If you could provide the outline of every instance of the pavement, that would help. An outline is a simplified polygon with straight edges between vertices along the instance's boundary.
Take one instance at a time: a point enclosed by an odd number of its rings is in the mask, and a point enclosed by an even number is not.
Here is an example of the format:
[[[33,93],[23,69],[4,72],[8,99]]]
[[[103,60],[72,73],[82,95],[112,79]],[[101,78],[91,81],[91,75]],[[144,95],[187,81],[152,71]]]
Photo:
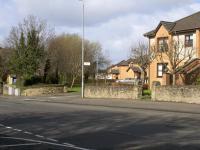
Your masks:
[[[25,97],[1,96],[1,98],[5,99],[9,99],[9,101],[15,100],[20,101],[33,101],[40,102],[57,103],[66,104],[85,105],[91,106],[108,107],[113,108],[118,107],[116,108],[132,109],[147,110],[162,111],[167,112],[167,111],[171,112],[188,113],[196,114],[200,114],[200,105],[198,104],[180,103],[182,102],[176,103],[178,102],[166,102],[152,101],[149,99],[142,100],[122,99],[104,99],[90,98],[86,98],[82,99],[80,94],[78,93],[71,93],[62,95],[45,96],[29,97]]]
[[[39,150],[47,150],[45,149],[60,150],[68,149],[76,150],[99,149],[105,150],[142,149],[140,150],[153,149],[175,150],[184,149],[188,150],[200,149],[200,130],[199,126],[200,122],[200,105],[179,103],[140,101],[113,99],[81,99],[79,94],[72,93],[65,95],[60,95],[37,97],[0,97],[0,149],[17,150]]]

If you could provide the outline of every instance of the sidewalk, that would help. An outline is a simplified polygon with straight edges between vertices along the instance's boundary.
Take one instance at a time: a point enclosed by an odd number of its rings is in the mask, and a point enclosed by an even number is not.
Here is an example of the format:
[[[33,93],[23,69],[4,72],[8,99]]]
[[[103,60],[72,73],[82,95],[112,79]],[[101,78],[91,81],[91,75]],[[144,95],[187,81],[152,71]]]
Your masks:
[[[14,100],[15,101],[36,101],[40,102],[57,103],[69,104],[78,105],[83,105],[96,106],[105,107],[120,108],[131,109],[148,110],[159,111],[172,112],[183,113],[200,114],[200,105],[196,104],[179,103],[171,102],[156,102],[149,100],[138,100],[118,99],[100,99],[86,98],[82,99],[79,94],[67,94],[63,95],[48,96],[32,97],[2,97],[0,98],[7,99],[10,101]]]

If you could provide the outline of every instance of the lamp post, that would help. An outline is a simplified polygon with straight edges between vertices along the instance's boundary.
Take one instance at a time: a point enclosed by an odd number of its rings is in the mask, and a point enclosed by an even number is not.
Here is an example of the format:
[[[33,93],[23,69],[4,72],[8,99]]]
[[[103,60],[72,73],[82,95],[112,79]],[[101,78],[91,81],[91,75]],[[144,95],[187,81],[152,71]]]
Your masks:
[[[84,98],[84,41],[85,27],[85,5],[84,0],[79,0],[82,1],[82,52],[80,53],[82,53],[81,57],[83,58],[81,58],[82,64],[82,74],[81,77],[82,79],[81,88],[82,86],[81,91],[81,97]]]

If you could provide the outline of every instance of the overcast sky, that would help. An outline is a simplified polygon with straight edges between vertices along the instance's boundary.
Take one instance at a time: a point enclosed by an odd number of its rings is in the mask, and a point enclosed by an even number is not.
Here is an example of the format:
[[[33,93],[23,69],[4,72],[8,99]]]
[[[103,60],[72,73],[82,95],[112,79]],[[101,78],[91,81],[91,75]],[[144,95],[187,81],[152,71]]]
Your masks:
[[[129,51],[130,47],[139,41],[144,41],[143,33],[153,29],[158,24],[160,20],[174,21],[180,18],[191,14],[200,10],[200,0],[85,0],[86,26],[86,38],[93,41],[97,41],[101,43],[105,53],[115,63],[123,59],[127,59],[129,55]],[[27,15],[34,15],[46,20],[50,26],[55,27],[56,34],[67,33],[76,33],[81,34],[81,15],[82,11],[81,2],[78,0],[0,0],[0,45],[3,45],[3,41],[8,35],[11,27],[22,21]]]

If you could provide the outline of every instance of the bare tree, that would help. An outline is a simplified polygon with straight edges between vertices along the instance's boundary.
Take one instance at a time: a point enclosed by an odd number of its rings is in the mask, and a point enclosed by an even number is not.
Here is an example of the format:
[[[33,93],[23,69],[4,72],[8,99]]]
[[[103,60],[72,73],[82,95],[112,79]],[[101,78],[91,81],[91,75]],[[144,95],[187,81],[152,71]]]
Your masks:
[[[70,87],[73,87],[74,84],[77,79],[80,78],[81,74],[81,37],[75,34],[64,34],[55,38],[50,42],[49,49],[49,56],[51,63],[52,70],[56,70],[60,77],[62,77],[66,83],[66,80],[70,81]],[[85,56],[84,60],[90,62],[92,66],[86,67],[85,66],[85,71],[84,73],[86,77],[89,73],[89,75],[93,73],[94,68],[93,68],[96,61],[96,53],[99,52],[102,56],[101,52],[101,48],[100,44],[99,44],[85,40],[84,42],[85,48]]]
[[[165,68],[164,72],[167,73],[167,72],[171,74],[172,76],[172,84],[175,85],[176,85],[176,73],[180,67],[186,63],[188,63],[193,57],[195,52],[193,47],[185,47],[185,46],[181,41],[177,40],[171,40],[162,47],[163,48],[159,50],[158,48],[157,51],[154,45],[151,50],[156,53],[156,57],[157,61],[158,61],[164,64],[165,65],[164,69]],[[168,65],[166,64],[169,63]]]
[[[144,79],[148,78],[147,77],[147,69],[151,63],[154,59],[155,58],[154,53],[153,51],[149,51],[149,48],[147,44],[145,43],[139,42],[137,46],[133,46],[131,49],[130,54],[131,52],[131,58],[135,60],[137,64],[141,67],[144,73]]]

